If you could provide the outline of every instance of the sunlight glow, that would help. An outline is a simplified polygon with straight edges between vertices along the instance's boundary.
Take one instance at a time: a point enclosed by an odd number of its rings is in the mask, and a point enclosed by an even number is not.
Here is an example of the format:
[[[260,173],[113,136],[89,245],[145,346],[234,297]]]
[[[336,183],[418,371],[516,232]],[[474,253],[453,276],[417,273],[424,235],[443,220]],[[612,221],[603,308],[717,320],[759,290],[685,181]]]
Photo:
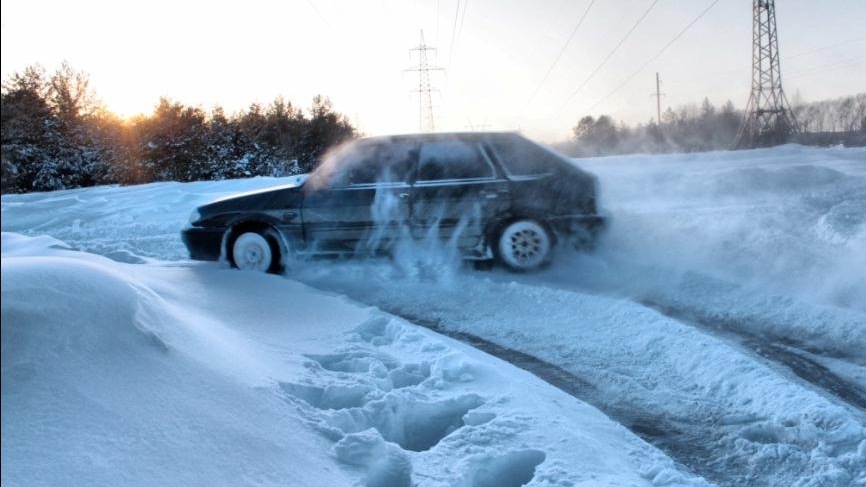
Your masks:
[[[541,3],[469,2],[457,30],[453,31],[456,0],[380,1],[315,0],[277,3],[260,0],[240,4],[226,0],[206,3],[155,0],[147,3],[47,0],[43,2],[8,0],[2,3],[2,69],[4,77],[38,62],[51,71],[63,61],[91,76],[91,84],[109,108],[123,118],[150,113],[162,96],[208,111],[217,104],[230,113],[245,109],[255,102],[266,104],[280,96],[305,109],[317,93],[330,97],[337,111],[348,116],[367,134],[418,131],[417,74],[405,71],[417,63],[408,50],[418,44],[421,28],[429,44],[439,49],[429,61],[448,70],[431,76],[437,130],[467,130],[479,124],[489,129],[519,129],[539,138],[564,139],[581,115],[606,113],[627,123],[645,123],[654,115],[655,105],[648,95],[654,88],[654,71],[660,71],[669,106],[699,103],[706,95],[716,106],[730,100],[741,107],[749,90],[750,26],[749,0],[720,2],[704,19],[620,92],[599,104],[604,96],[651,56],[668,38],[704,8],[707,2],[660,4],[575,99],[563,103],[646,6],[644,1],[628,0],[594,7],[550,76],[542,79],[586,5],[562,0]],[[846,6],[844,14],[804,0],[792,0],[778,9],[781,43],[786,52],[807,52],[782,64],[791,73],[827,64],[841,53],[864,47],[866,40],[816,51],[818,38],[829,44],[858,36],[866,15],[866,1]],[[863,63],[788,80],[786,90],[812,100],[848,95],[862,91]],[[735,70],[740,74],[721,83],[717,72]],[[526,100],[537,89],[530,105]]]

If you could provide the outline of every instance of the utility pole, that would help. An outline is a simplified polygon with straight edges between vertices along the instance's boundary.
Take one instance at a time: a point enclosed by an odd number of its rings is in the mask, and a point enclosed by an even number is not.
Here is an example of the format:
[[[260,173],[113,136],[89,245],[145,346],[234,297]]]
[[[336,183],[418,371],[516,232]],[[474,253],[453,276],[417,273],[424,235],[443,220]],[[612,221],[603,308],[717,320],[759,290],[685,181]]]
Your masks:
[[[735,148],[745,148],[774,145],[788,140],[800,130],[782,87],[778,41],[774,0],[753,0],[752,88],[742,123],[735,142]]]
[[[417,67],[410,68],[403,71],[419,72],[418,86],[417,90],[419,97],[419,131],[435,132],[435,121],[433,113],[432,98],[431,92],[435,90],[431,87],[430,74],[431,71],[445,71],[441,67],[429,65],[427,53],[436,49],[425,44],[423,29],[421,31],[420,43],[417,47],[410,49],[410,53],[416,51],[418,52],[418,63]]]
[[[657,125],[661,126],[661,117],[660,100],[662,96],[666,95],[660,91],[660,77],[658,72],[656,72],[656,92],[650,95],[651,97],[653,96],[657,98],[657,120],[656,118]]]

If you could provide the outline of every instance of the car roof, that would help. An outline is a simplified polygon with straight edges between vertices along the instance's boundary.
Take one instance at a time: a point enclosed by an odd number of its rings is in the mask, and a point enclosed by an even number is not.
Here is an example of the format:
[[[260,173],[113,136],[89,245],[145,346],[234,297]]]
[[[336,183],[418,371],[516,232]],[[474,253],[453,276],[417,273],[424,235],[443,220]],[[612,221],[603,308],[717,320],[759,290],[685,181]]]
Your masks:
[[[387,142],[410,141],[424,141],[451,140],[455,139],[467,141],[473,141],[488,140],[492,138],[513,137],[518,137],[523,138],[518,132],[510,131],[496,132],[498,131],[484,132],[471,131],[473,132],[447,132],[425,133],[401,134],[388,135],[368,137],[359,139],[359,142]]]

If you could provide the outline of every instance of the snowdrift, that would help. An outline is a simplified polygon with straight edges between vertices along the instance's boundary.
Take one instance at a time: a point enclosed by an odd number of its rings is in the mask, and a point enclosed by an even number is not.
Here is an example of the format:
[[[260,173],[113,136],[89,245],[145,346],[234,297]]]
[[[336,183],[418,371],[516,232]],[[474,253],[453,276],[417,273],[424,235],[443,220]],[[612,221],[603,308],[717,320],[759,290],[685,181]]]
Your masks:
[[[416,485],[517,486],[528,482],[579,485],[706,485],[703,481],[680,471],[670,459],[591,407],[514,368],[472,349],[380,312],[278,277],[223,270],[216,267],[136,266],[70,250],[55,239],[2,234],[2,479],[4,485],[357,485],[391,487]]]
[[[10,256],[5,253],[11,237],[4,233],[2,271],[2,476],[4,485],[233,485],[250,483],[291,485],[350,484],[351,475],[331,467],[326,441],[303,426],[288,404],[271,394],[236,382],[232,377],[213,371],[222,365],[199,361],[188,349],[203,343],[175,346],[179,328],[196,328],[195,312],[186,321],[168,313],[158,296],[107,259],[49,250],[48,255]],[[35,254],[32,244],[27,253]]]

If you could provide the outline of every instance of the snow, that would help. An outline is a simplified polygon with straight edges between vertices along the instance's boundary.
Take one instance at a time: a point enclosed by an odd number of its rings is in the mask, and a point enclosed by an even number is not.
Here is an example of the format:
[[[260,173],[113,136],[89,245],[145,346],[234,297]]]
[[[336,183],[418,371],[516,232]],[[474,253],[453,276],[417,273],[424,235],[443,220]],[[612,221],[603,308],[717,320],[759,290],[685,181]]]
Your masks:
[[[319,261],[302,264],[283,277],[235,271],[222,264],[189,262],[178,235],[194,206],[236,192],[302,182],[294,178],[115,186],[2,197],[2,480],[4,484],[191,485],[539,486],[544,485],[866,485],[866,207],[866,149],[783,147],[763,150],[663,156],[623,156],[576,161],[599,176],[611,225],[593,254],[560,252],[554,265],[538,273],[473,272],[423,244],[402,248],[393,260]]]
[[[679,484],[704,485],[700,480],[680,471],[669,458],[593,408],[522,371],[464,345],[384,313],[286,279],[207,266],[132,265],[66,249],[54,239],[3,233],[2,288],[2,475],[4,484],[51,485],[68,482],[92,485],[371,485],[508,485],[506,479],[565,485],[652,485],[658,471]]]
[[[866,149],[817,149],[790,145],[772,149],[664,156],[629,156],[586,161],[581,164],[601,176],[603,196],[602,202],[618,219],[602,248],[608,256],[615,254],[672,271],[710,274],[732,281],[824,303],[866,311],[866,274],[859,271],[866,267]]]

